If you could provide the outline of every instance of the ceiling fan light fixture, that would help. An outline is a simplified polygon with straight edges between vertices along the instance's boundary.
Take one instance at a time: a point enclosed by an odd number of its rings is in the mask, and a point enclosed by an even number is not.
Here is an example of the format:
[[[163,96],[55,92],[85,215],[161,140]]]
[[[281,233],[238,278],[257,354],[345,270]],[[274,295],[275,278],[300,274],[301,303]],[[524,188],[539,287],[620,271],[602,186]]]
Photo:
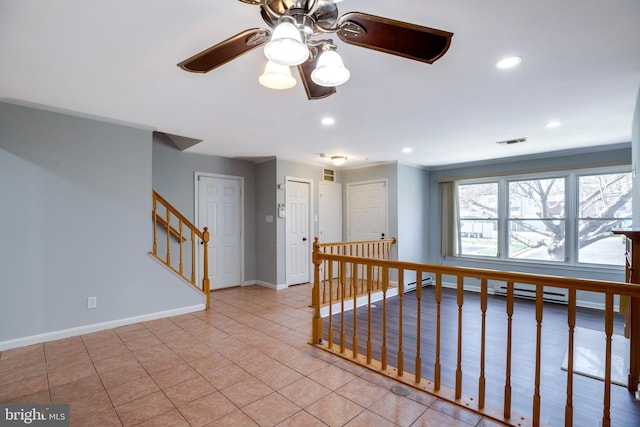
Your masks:
[[[268,88],[273,89],[282,90],[291,88],[296,85],[296,81],[291,72],[289,66],[278,64],[268,60],[263,73],[259,77],[260,84]]]
[[[291,66],[299,65],[306,61],[309,56],[309,50],[306,44],[305,34],[297,28],[295,24],[290,21],[291,17],[284,17],[278,25],[277,25],[272,34],[271,39],[265,46],[264,51],[266,57],[271,61],[277,64]]]
[[[332,156],[331,159],[332,163],[336,166],[340,166],[344,164],[347,158],[348,157],[342,156]]]
[[[345,83],[350,77],[350,72],[344,65],[342,59],[333,46],[326,46],[318,59],[317,66],[311,74],[312,81],[318,85],[328,87],[334,87]]]

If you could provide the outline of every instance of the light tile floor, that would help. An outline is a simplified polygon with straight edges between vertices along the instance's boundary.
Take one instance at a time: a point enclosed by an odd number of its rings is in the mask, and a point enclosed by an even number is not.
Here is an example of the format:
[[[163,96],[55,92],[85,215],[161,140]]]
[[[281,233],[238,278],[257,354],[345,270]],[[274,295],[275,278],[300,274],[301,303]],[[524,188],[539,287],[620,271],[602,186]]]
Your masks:
[[[413,390],[408,398],[397,396],[390,391],[394,381],[308,345],[311,321],[310,285],[300,285],[279,291],[254,286],[228,289],[212,293],[212,310],[141,323],[46,343],[0,352],[0,403],[70,403],[72,426],[317,426],[496,426],[500,425],[428,394]]]

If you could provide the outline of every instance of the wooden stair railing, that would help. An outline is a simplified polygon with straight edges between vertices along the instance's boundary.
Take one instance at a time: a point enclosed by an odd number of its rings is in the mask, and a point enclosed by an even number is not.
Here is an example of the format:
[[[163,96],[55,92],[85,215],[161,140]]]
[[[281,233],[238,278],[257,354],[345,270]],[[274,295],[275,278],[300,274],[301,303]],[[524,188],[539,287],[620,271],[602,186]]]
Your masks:
[[[640,300],[640,284],[603,281],[395,261],[386,259],[358,257],[327,252],[316,239],[313,250],[314,277],[313,294],[313,313],[311,344],[368,368],[504,423],[519,426],[543,426],[541,399],[565,399],[564,426],[573,426],[574,391],[573,387],[577,291],[584,291],[602,295],[604,305],[602,329],[605,343],[601,426],[611,426],[611,398],[612,342],[614,319],[614,295]],[[544,396],[541,389],[543,304],[543,287],[566,289],[568,293],[566,344],[569,363],[566,370],[566,396]],[[512,375],[526,375],[512,370],[512,362],[521,362],[522,356],[514,343],[519,333],[514,323],[515,284],[530,284],[536,287],[534,312],[531,321],[535,330],[534,351],[528,355],[532,376],[531,413],[524,418],[512,413]],[[503,373],[485,370],[489,312],[492,316],[502,316],[506,323]],[[323,271],[331,269],[334,264],[338,267],[335,293],[341,299],[334,305],[342,307],[333,322],[331,308],[325,323],[321,313]],[[462,362],[462,353],[478,354],[479,370],[475,385],[477,396],[463,394],[463,371],[473,368]],[[455,326],[441,322],[443,283],[445,276],[455,287]],[[348,289],[359,285],[365,281],[369,302],[366,307],[344,313]],[[471,280],[480,285],[480,313],[464,310],[465,284]],[[415,276],[418,284],[426,274],[435,277],[435,290],[428,293],[418,285],[413,293],[404,295],[405,278]],[[504,302],[497,301],[491,310],[487,309],[489,282],[506,283],[507,293]],[[371,297],[375,269],[381,269],[382,301],[377,301],[375,310],[382,311],[373,324]],[[463,312],[466,321],[481,325],[478,345],[463,341]],[[503,386],[503,402],[487,401],[487,383]],[[432,330],[435,340],[434,347],[421,348],[421,333]],[[385,295],[392,281],[396,281],[398,294],[393,301]],[[449,357],[441,357],[441,339],[449,341]],[[424,365],[432,367],[433,378],[424,378],[421,369]],[[633,341],[630,345],[630,361],[640,358]],[[435,310],[424,309],[429,294],[432,299]],[[387,307],[392,301],[396,307],[394,317],[387,313]],[[414,342],[403,342],[403,327],[413,329],[404,337]],[[415,359],[405,359],[405,349],[415,353]],[[392,330],[396,335],[393,340],[388,337]],[[380,344],[373,345],[372,334]],[[413,372],[407,370],[407,364],[413,365]],[[445,386],[443,378],[445,371],[448,379]]]
[[[396,238],[362,241],[356,241],[334,242],[321,243],[317,237],[315,240],[318,244],[318,250],[327,254],[352,256],[359,257],[377,259],[391,259],[391,253],[392,247],[396,242]],[[338,280],[337,274],[339,269],[336,263],[327,263],[321,276],[322,289],[320,293],[320,304],[327,305],[333,302],[340,301],[339,287],[335,285]],[[356,296],[366,295],[367,291],[367,283],[361,279],[358,286],[352,287],[346,290],[346,297],[354,297],[354,291]],[[371,284],[373,291],[382,291],[382,280],[381,269],[374,269]],[[352,273],[361,278],[365,277],[361,266],[359,271]],[[345,275],[351,273],[345,271]]]
[[[208,245],[210,234],[206,226],[201,232],[173,206],[154,190],[152,191],[153,203],[152,215],[153,225],[153,248],[151,254],[159,261],[189,283],[206,297],[206,309],[210,309],[210,281],[208,277]],[[196,245],[196,239],[203,246],[202,257],[202,287],[197,285],[196,260],[199,252]],[[158,244],[158,234],[164,232],[165,236],[160,236],[164,244]],[[184,245],[189,237],[190,246],[185,253]],[[174,261],[177,255],[177,263]]]

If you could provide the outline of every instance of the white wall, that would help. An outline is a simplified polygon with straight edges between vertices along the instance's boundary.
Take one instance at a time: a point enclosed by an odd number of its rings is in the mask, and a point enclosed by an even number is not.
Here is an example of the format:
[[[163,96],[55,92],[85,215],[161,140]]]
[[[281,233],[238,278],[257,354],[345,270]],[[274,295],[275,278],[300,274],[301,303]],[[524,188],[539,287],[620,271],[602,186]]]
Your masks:
[[[8,348],[120,323],[130,323],[142,316],[150,317],[198,309],[205,298],[147,256],[152,244],[151,202],[152,174],[152,131],[0,102],[0,348]],[[97,309],[86,309],[88,296],[97,296]]]
[[[634,228],[640,228],[640,185],[638,185],[638,175],[640,167],[640,90],[639,90],[635,108],[632,126],[632,157],[633,179],[634,184],[633,187],[633,205],[632,210]]]

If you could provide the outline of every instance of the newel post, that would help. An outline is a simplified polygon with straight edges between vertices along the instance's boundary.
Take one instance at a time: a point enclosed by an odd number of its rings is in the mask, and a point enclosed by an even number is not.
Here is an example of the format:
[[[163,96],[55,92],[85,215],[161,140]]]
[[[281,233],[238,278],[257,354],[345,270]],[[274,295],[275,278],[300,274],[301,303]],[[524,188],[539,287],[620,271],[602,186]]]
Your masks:
[[[314,265],[314,281],[312,291],[312,305],[314,309],[312,328],[312,344],[317,345],[321,343],[322,337],[322,319],[320,313],[320,267],[321,261],[318,256],[320,248],[319,238],[315,236],[313,246],[312,261]]]
[[[206,297],[206,309],[209,310],[210,308],[210,282],[208,272],[208,243],[210,238],[210,234],[208,231],[208,227],[204,227],[203,236],[203,247],[204,245],[203,254],[203,278],[202,282],[203,286],[203,291]]]

